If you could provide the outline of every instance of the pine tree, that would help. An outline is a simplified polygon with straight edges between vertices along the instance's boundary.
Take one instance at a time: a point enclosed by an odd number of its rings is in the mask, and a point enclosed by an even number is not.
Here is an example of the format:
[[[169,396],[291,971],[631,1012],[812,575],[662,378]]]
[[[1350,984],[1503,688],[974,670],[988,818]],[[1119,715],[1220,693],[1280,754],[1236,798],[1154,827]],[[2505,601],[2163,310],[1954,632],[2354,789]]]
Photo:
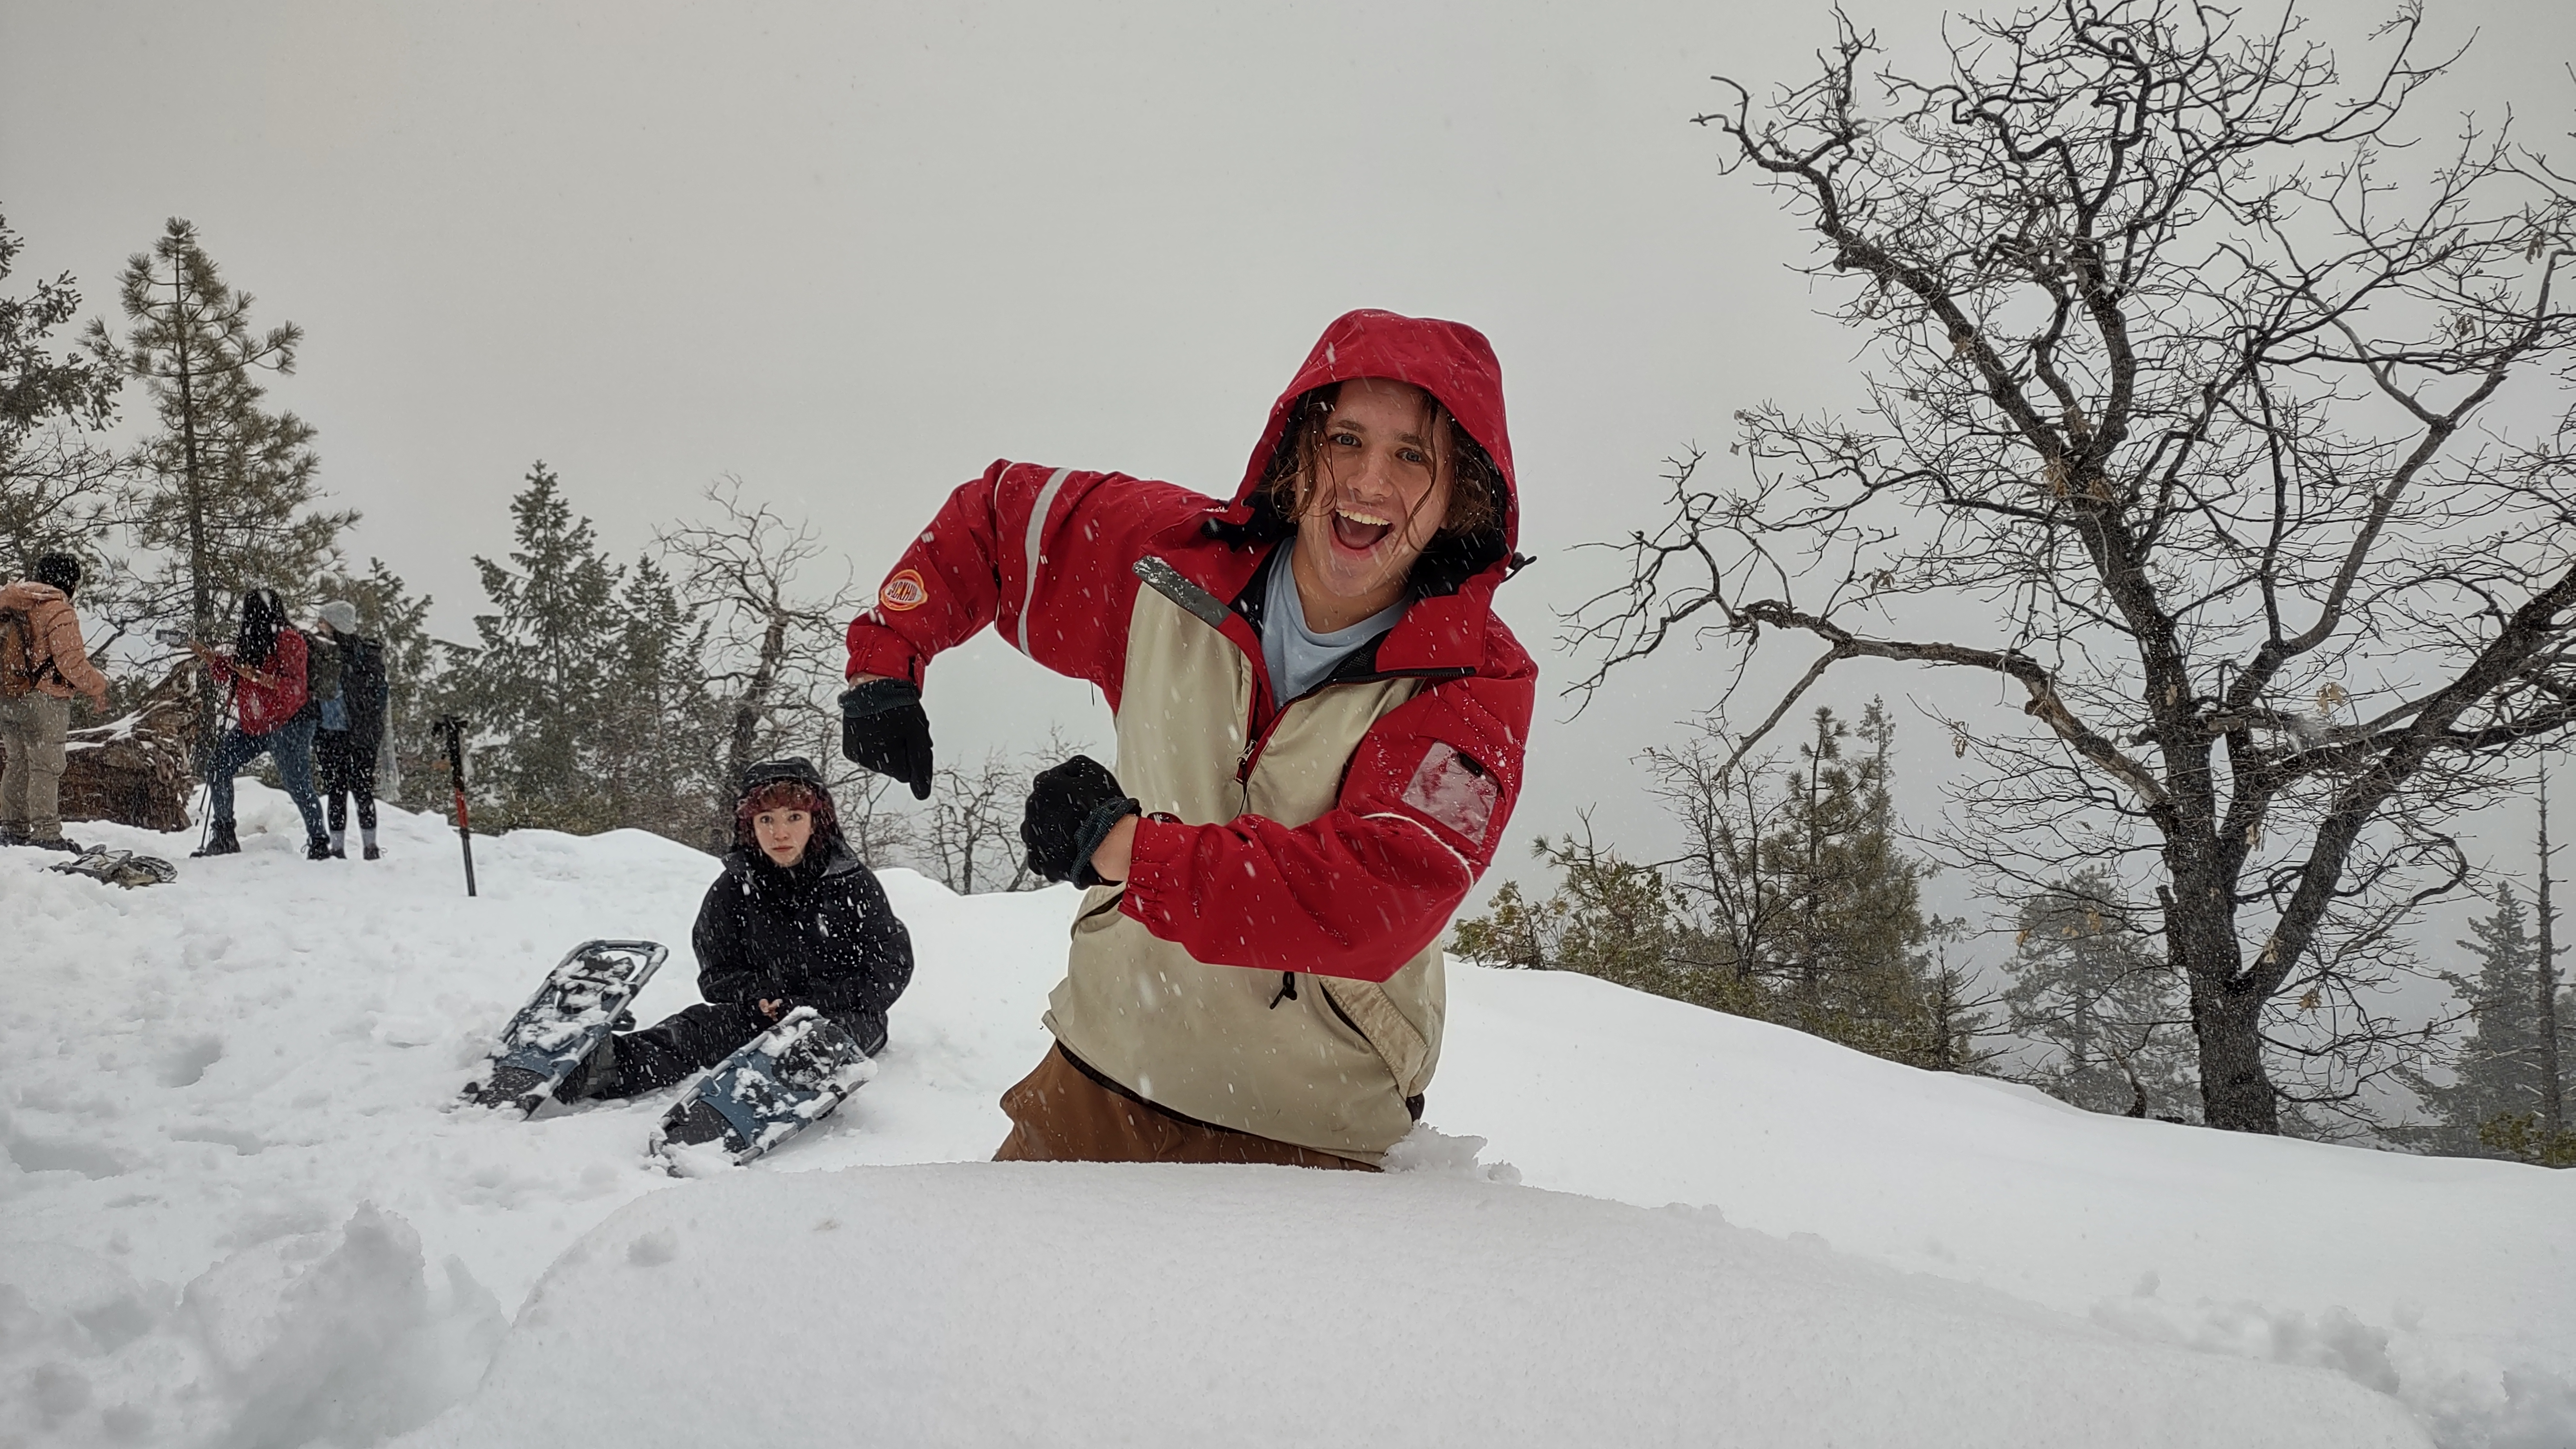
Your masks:
[[[32,297],[0,296],[0,575],[18,576],[39,553],[64,550],[82,558],[91,584],[81,601],[85,618],[96,619],[109,599],[99,542],[116,503],[122,471],[114,455],[91,439],[111,423],[124,374],[113,355],[53,350],[50,335],[76,318],[82,299],[71,274],[38,280]],[[0,218],[0,281],[8,276],[24,243]]]
[[[1854,733],[1827,708],[1815,712],[1813,741],[1800,746],[1800,764],[1785,795],[1787,823],[1763,843],[1764,864],[1786,902],[1776,960],[1767,966],[1785,987],[1786,1023],[1874,1054],[1909,1060],[1948,1050],[1926,1009],[1935,998],[1926,946],[1944,924],[1926,917],[1919,898],[1923,867],[1900,850],[1889,780],[1895,733],[1881,701],[1873,700],[1864,710],[1857,736],[1869,753],[1856,760],[1846,758],[1842,743]]]
[[[1572,971],[1678,999],[1727,1010],[1744,1004],[1710,994],[1724,983],[1697,975],[1677,952],[1675,909],[1666,880],[1657,868],[1628,861],[1594,844],[1587,817],[1583,837],[1537,838],[1533,854],[1564,874],[1560,885],[1545,902],[1531,902],[1509,881],[1492,898],[1486,915],[1459,922],[1453,947],[1462,955],[1499,967]]]
[[[161,430],[144,442],[140,457],[146,481],[135,513],[135,539],[164,560],[148,580],[154,617],[184,621],[199,638],[220,639],[226,601],[251,588],[276,588],[294,605],[337,558],[337,537],[358,520],[355,511],[308,512],[318,495],[314,429],[291,413],[265,410],[262,373],[291,374],[303,333],[291,322],[255,335],[249,319],[254,297],[227,286],[188,221],[173,218],[151,253],[132,256],[120,281],[121,304],[133,328],[122,344],[94,325],[93,346],[145,381]],[[219,701],[215,690],[200,694],[200,740],[211,740]]]
[[[1872,701],[1856,730],[1866,755],[1846,756],[1855,731],[1829,709],[1816,712],[1813,737],[1791,770],[1715,752],[1708,742],[1654,754],[1664,799],[1684,825],[1688,845],[1681,857],[1661,865],[1634,863],[1589,839],[1538,840],[1537,855],[1564,874],[1543,902],[1506,884],[1483,915],[1458,924],[1458,951],[1499,964],[1577,971],[1695,1004],[1787,1025],[1882,1057],[1941,1070],[1973,1070],[1987,1055],[1974,1044],[1985,1031],[1984,1000],[1975,997],[1964,974],[1936,964],[1929,948],[1953,927],[1922,910],[1923,865],[1903,852],[1890,790],[1895,731],[1882,705]]]
[[[611,819],[619,826],[642,828],[695,847],[707,843],[705,825],[727,783],[718,778],[720,710],[707,689],[705,663],[710,624],[684,607],[668,574],[648,555],[630,570],[618,598],[616,647],[602,700],[596,769]]]
[[[2497,883],[2494,911],[2470,924],[2471,939],[2456,943],[2475,963],[2475,974],[2443,973],[2468,1009],[2472,1025],[2451,1061],[2453,1080],[2439,1084],[2416,1072],[2402,1074],[2435,1118],[2431,1128],[2410,1135],[2433,1151],[2455,1155],[2496,1156],[2522,1155],[2481,1135],[2492,1124],[2528,1117],[2527,1130],[2536,1130],[2543,1101],[2534,981],[2540,963],[2527,907],[2509,882]],[[2562,1042],[2565,1006],[2561,1002]]]
[[[608,694],[624,642],[617,596],[623,573],[599,552],[589,518],[575,518],[556,477],[540,460],[511,504],[517,546],[504,565],[478,555],[473,559],[492,611],[474,617],[479,643],[448,703],[470,717],[476,734],[474,776],[492,791],[494,827],[535,826],[587,833],[616,824],[592,742],[608,711]]]
[[[2011,979],[2002,996],[2011,1030],[2036,1048],[2036,1057],[2014,1075],[2073,1105],[2099,1112],[2196,1120],[2200,1098],[2184,986],[2155,942],[2132,924],[2116,880],[2097,868],[2051,884],[2020,906],[2014,954],[2004,968]]]

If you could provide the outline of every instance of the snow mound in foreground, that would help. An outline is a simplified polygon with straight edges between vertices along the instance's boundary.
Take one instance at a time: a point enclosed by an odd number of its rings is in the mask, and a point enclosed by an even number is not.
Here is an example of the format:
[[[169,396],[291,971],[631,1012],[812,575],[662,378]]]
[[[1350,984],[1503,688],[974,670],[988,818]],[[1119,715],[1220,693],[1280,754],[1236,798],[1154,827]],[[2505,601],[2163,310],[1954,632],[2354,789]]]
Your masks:
[[[420,1238],[403,1220],[363,1203],[341,1229],[325,1233],[288,1233],[229,1256],[175,1293],[138,1281],[113,1262],[57,1242],[0,1242],[0,1345],[36,1357],[32,1367],[18,1363],[26,1399],[14,1423],[41,1431],[45,1442],[249,1446],[372,1443],[425,1422],[472,1388],[508,1327],[499,1306],[458,1259],[448,1259],[437,1287],[426,1280]],[[0,1443],[25,1443],[0,1430]]]
[[[405,1442],[420,1449],[837,1442],[855,1433],[886,1444],[1129,1446],[1732,1442],[1763,1445],[2160,1446],[2224,1442],[2351,1449],[2427,1442],[2399,1405],[2336,1376],[2135,1343],[1982,1291],[1735,1229],[1709,1209],[1652,1210],[1423,1172],[1378,1177],[1293,1170],[983,1163],[728,1178],[633,1203],[583,1238],[548,1273],[474,1400]]]
[[[678,1183],[646,1162],[643,1144],[670,1095],[539,1115],[454,1110],[456,1088],[550,965],[585,937],[656,938],[675,953],[635,1006],[648,1022],[695,1000],[688,927],[716,864],[701,853],[631,830],[586,839],[533,830],[475,842],[483,895],[463,898],[454,834],[433,816],[385,812],[386,861],[309,863],[288,801],[245,782],[240,857],[184,860],[194,839],[83,825],[78,835],[179,860],[176,883],[130,891],[45,871],[49,854],[0,848],[0,1445],[358,1445],[411,1426],[467,1393],[517,1314],[506,1364],[521,1362],[536,1320],[518,1309],[564,1251],[629,1204],[748,1192],[846,1168],[981,1162],[1007,1130],[995,1098],[1048,1048],[1038,1016],[1062,966],[1071,890],[961,899],[906,870],[883,873],[919,959],[873,1083],[789,1148],[714,1183]],[[2398,1402],[2450,1449],[2568,1449],[2576,1435],[2576,1173],[2378,1153],[2090,1116],[2004,1084],[1912,1071],[1794,1033],[1565,975],[1453,967],[1448,1031],[1426,1121],[1399,1155],[1405,1180],[1481,1190],[1515,1182],[1652,1209],[1674,1202],[1717,1205],[1736,1228],[1804,1246],[1823,1276],[1892,1270],[2017,1303],[2066,1343],[2124,1340],[2153,1363],[2186,1351],[2210,1374],[2323,1370]],[[1203,1380],[1210,1400],[1298,1374],[1302,1341],[1267,1336],[1252,1304],[1238,1366]],[[1628,1277],[1561,1287],[1552,1311],[1586,1324],[1669,1271],[1639,1247]],[[1251,1261],[1353,1236],[1331,1215],[1297,1224],[1252,1217],[1234,1238]],[[1476,1324],[1430,1310],[1404,1320],[1410,1361],[1473,1362]],[[1803,1357],[1840,1366],[1846,1393],[1892,1392],[1894,1370],[1826,1340]],[[1532,1237],[1523,1232],[1445,1299],[1485,1312]],[[831,1346],[772,1392],[839,1394]],[[731,1284],[750,1315],[794,1263]],[[1085,1326],[1092,1336],[1153,1331],[1151,1320]]]

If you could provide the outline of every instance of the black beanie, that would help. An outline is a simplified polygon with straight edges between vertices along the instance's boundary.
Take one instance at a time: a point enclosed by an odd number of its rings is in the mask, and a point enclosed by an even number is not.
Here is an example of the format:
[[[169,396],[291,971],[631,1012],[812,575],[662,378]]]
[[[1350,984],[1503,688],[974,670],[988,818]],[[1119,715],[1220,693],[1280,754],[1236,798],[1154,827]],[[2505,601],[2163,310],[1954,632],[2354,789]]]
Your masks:
[[[37,557],[31,575],[36,581],[58,589],[67,595],[74,594],[82,579],[83,571],[78,559],[70,555],[61,553],[48,553]]]

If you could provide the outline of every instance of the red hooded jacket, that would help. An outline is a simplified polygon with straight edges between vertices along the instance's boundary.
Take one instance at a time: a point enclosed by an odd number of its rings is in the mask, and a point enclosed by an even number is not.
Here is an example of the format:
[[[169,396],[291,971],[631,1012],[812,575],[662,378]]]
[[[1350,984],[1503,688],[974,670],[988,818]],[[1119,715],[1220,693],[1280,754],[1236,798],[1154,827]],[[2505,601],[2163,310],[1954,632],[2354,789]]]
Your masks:
[[[307,643],[301,631],[281,626],[267,660],[261,666],[246,665],[225,654],[214,654],[209,661],[217,682],[233,684],[240,727],[244,735],[263,736],[289,722],[308,700]]]
[[[1422,386],[1486,449],[1506,481],[1502,549],[1452,592],[1415,600],[1377,647],[1375,670],[1433,681],[1370,728],[1346,766],[1336,809],[1295,829],[1250,814],[1210,827],[1151,817],[1139,823],[1121,911],[1204,963],[1382,981],[1433,942],[1492,858],[1518,793],[1537,670],[1491,607],[1517,541],[1517,491],[1497,361],[1484,337],[1462,324],[1359,310],[1334,321],[1273,407],[1231,505],[1169,483],[1002,461],[955,491],[848,629],[849,671],[920,682],[928,659],[988,626],[1046,668],[1091,682],[1120,708],[1129,618],[1141,582],[1132,566],[1151,554],[1221,602],[1240,598],[1274,543],[1244,538],[1258,488],[1295,399],[1319,385],[1370,376]],[[1256,684],[1242,769],[1247,772],[1277,711],[1258,636],[1240,613],[1226,615],[1220,630],[1247,654]],[[1428,764],[1468,755],[1481,783],[1466,799],[1422,787]]]

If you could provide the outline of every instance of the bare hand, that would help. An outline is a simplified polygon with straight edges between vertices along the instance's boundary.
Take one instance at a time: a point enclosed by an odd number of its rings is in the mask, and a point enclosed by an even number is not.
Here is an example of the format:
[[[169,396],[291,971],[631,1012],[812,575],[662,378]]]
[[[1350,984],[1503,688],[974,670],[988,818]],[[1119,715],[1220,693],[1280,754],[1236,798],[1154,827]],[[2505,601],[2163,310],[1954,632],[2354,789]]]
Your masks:
[[[1132,854],[1139,816],[1129,815],[1112,828],[1089,856],[1091,868],[1105,881],[1112,883],[1125,882],[1132,868]]]
[[[782,999],[766,999],[758,1002],[758,1009],[766,1015],[773,1022],[777,1020],[785,1003]]]

